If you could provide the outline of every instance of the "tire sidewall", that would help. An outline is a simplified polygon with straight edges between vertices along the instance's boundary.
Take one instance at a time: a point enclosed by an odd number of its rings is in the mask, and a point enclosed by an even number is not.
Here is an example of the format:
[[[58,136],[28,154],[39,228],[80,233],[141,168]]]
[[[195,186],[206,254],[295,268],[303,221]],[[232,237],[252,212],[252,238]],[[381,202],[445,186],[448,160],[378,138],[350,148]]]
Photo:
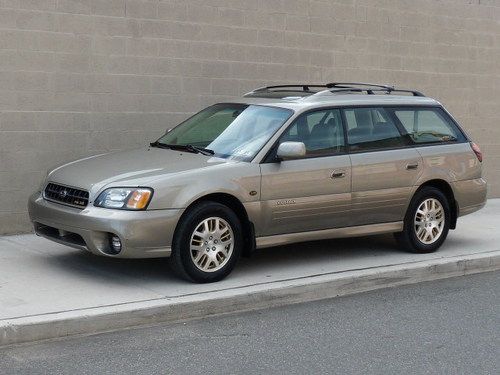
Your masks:
[[[405,230],[415,252],[422,253],[427,253],[432,252],[438,249],[446,239],[449,230],[451,218],[450,207],[447,197],[438,189],[430,187],[426,187],[416,193],[411,203],[405,219]],[[424,244],[418,239],[414,229],[414,218],[417,210],[424,200],[433,198],[438,200],[442,206],[444,211],[445,221],[443,230],[438,240],[431,244]]]
[[[176,267],[181,266],[186,276],[193,281],[203,283],[218,281],[226,277],[234,268],[241,254],[243,245],[243,237],[241,224],[236,214],[229,208],[221,204],[213,202],[204,202],[189,211],[183,216],[174,236],[173,247],[173,256],[177,258]],[[201,270],[195,265],[190,253],[190,243],[192,234],[201,221],[210,217],[219,217],[223,219],[230,225],[233,232],[234,240],[234,245],[232,253],[228,262],[219,270],[212,272],[205,272]]]

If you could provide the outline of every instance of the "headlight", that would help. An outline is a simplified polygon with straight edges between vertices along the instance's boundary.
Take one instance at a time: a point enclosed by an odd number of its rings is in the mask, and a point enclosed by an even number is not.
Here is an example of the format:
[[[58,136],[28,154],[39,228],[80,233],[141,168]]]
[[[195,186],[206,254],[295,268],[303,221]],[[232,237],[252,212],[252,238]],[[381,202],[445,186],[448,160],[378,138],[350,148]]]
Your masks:
[[[153,193],[153,190],[149,188],[109,188],[102,192],[95,201],[94,205],[98,207],[119,209],[132,210],[141,210],[146,208],[150,201]]]

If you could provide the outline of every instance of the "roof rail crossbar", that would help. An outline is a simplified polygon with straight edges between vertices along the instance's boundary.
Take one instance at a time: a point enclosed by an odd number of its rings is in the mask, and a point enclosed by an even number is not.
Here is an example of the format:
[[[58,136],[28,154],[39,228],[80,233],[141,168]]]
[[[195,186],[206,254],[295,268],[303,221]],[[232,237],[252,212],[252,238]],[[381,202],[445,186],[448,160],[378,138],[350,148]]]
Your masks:
[[[343,88],[347,88],[360,86],[367,87],[374,87],[381,88],[389,90],[394,90],[394,86],[376,84],[368,83],[348,82],[336,82],[332,83],[327,83],[326,86],[328,88],[336,88],[334,87]]]
[[[339,87],[339,88],[328,90],[319,93],[317,94],[321,94],[325,92],[337,93],[346,92],[365,92],[373,94],[373,92],[369,92],[372,90],[363,89],[361,88],[357,88]]]
[[[278,85],[261,87],[253,90],[253,92],[257,92],[268,91],[276,89],[296,88],[300,88],[300,90],[281,90],[284,91],[300,91],[309,92],[311,87],[312,88],[327,88],[327,85],[312,84],[291,84],[287,85]]]

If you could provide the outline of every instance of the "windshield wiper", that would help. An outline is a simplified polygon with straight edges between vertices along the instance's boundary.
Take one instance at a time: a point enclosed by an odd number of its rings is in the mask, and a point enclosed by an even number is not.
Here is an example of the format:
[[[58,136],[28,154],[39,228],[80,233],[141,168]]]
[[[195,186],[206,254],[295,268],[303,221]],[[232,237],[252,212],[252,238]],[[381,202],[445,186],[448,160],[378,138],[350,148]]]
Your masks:
[[[179,150],[183,150],[194,153],[199,153],[205,155],[210,156],[214,155],[215,152],[212,150],[196,146],[190,144],[184,145],[171,144],[167,144],[156,141],[151,143],[150,142],[150,146],[155,147],[167,149]]]
[[[170,145],[162,143],[158,141],[154,141],[156,142],[151,142],[150,145],[152,147],[162,148],[165,149],[169,149],[171,148]]]
[[[215,152],[212,150],[196,146],[189,144],[182,146],[183,147],[188,151],[199,153],[209,156],[214,155]]]

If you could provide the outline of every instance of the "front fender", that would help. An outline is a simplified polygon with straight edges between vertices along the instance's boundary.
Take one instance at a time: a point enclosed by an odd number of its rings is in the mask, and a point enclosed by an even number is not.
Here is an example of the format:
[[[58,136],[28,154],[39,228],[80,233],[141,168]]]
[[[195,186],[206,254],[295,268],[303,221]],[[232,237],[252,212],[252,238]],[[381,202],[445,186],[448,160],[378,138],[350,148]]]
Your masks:
[[[215,193],[224,193],[229,194],[235,197],[243,203],[250,202],[254,202],[260,200],[260,189],[261,177],[259,165],[254,163],[237,162],[233,163],[220,164],[207,168],[183,172],[170,176],[162,180],[155,181],[153,185],[155,192],[153,199],[148,209],[161,209],[176,208],[180,209],[187,208],[190,204],[204,196]]]

